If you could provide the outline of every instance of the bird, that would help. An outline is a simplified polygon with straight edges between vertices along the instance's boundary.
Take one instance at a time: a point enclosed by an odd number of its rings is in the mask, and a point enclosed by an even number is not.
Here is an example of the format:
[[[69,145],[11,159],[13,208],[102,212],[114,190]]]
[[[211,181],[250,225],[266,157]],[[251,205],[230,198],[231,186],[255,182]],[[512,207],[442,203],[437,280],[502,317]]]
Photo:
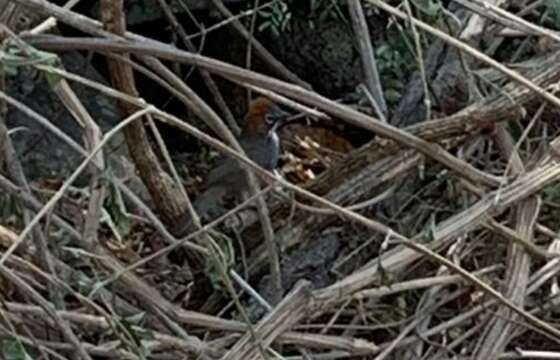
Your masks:
[[[246,153],[247,157],[261,167],[267,170],[273,170],[277,167],[280,155],[280,142],[277,132],[282,125],[286,122],[290,114],[279,107],[276,103],[265,97],[258,97],[250,102],[248,111],[244,118],[241,135],[238,140],[240,145]],[[206,220],[221,215],[225,209],[225,200],[229,197],[233,197],[235,201],[239,202],[247,195],[248,187],[245,173],[237,160],[223,156],[217,161],[216,165],[209,173],[207,179],[207,189],[196,198],[193,206],[200,218]],[[186,231],[192,228],[192,220],[189,219],[181,228],[180,235],[184,235]]]

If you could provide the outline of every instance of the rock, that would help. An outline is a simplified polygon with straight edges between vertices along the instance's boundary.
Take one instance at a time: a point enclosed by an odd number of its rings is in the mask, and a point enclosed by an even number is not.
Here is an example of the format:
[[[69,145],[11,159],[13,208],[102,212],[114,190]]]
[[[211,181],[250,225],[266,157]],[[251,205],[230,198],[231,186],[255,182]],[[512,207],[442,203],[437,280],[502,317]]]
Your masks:
[[[73,172],[83,159],[81,155],[40,124],[12,106],[8,107],[7,124],[14,145],[27,177],[31,180],[40,179],[64,179]],[[84,133],[82,128],[58,98],[41,72],[31,67],[21,67],[16,76],[7,78],[7,93],[43,116],[59,129],[80,144],[84,144],[83,139]],[[115,101],[98,91],[74,82],[69,82],[72,88],[85,107],[104,133],[119,123],[120,119]],[[127,147],[123,134],[119,133],[111,139],[104,150],[111,171],[120,178],[126,178],[128,182],[143,199],[149,199],[142,183],[135,175],[134,165],[129,160]],[[68,52],[60,56],[66,70],[102,84],[108,84],[105,80],[90,64],[86,58],[77,52]],[[86,184],[89,179],[87,171],[84,171],[76,184]]]

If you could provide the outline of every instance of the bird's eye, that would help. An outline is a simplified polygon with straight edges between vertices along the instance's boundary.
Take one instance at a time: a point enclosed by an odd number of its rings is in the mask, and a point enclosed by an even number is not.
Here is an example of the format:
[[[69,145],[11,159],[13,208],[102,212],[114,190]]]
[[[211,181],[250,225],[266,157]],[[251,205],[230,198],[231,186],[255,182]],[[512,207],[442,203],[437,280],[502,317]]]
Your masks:
[[[268,113],[265,117],[266,124],[270,126],[274,124],[275,122],[275,117],[273,115],[269,114]]]

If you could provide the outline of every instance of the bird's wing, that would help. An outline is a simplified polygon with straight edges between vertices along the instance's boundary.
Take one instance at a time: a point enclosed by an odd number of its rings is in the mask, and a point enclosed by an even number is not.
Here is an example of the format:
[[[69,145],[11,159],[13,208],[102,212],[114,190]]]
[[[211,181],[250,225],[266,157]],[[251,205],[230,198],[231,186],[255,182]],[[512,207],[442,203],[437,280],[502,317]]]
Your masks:
[[[205,221],[207,221],[215,217],[223,214],[225,210],[224,203],[224,199],[228,191],[227,187],[223,186],[214,186],[209,188],[197,197],[194,203],[194,207],[200,217]]]
[[[240,138],[240,144],[249,158],[263,168],[270,170],[277,166],[278,158],[278,142],[268,138],[250,137]],[[238,161],[230,157],[224,156],[218,160],[214,169],[210,171],[207,181],[209,187],[215,184],[226,184],[239,185],[243,186],[245,182],[244,174]]]
[[[216,166],[212,169],[208,175],[207,180],[208,188],[217,184],[228,184],[233,183],[236,177],[243,176],[241,170],[237,161],[231,158],[227,157],[223,157],[217,161]]]

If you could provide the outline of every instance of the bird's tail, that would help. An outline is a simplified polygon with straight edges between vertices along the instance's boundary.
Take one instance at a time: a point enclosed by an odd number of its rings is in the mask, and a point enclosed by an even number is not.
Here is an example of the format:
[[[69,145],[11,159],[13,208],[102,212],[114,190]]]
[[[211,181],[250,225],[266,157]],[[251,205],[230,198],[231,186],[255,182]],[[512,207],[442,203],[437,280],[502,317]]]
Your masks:
[[[216,186],[208,189],[198,196],[193,205],[196,212],[203,223],[223,214],[225,210],[223,202],[227,190],[222,187]],[[171,230],[175,237],[182,237],[187,235],[195,230],[193,220],[187,210],[176,223]]]

